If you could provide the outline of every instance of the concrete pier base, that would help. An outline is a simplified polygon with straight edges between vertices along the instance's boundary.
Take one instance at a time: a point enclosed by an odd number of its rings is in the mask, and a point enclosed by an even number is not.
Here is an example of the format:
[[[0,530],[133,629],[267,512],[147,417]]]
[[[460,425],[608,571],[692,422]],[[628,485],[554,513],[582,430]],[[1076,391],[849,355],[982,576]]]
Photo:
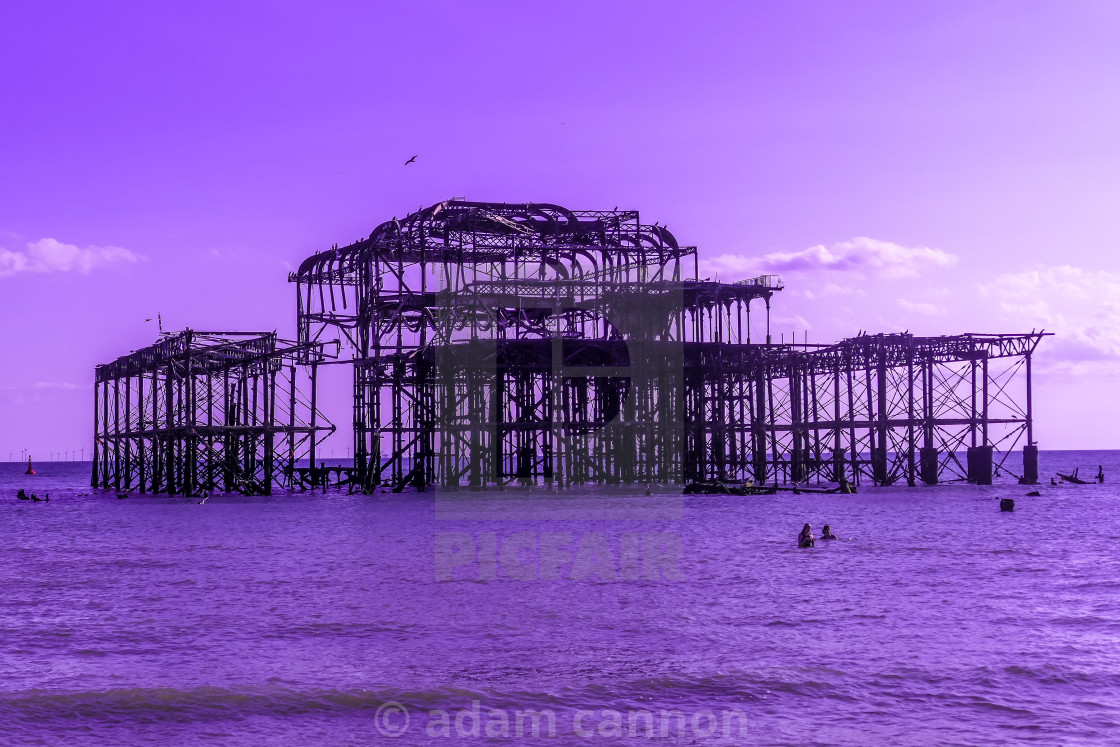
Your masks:
[[[969,482],[981,485],[991,485],[993,474],[993,446],[983,446],[969,447],[967,451],[967,470]]]
[[[1023,471],[1024,481],[1034,483],[1038,481],[1038,445],[1031,444],[1023,447]]]
[[[939,450],[936,448],[922,448],[919,450],[920,460],[920,478],[922,482],[928,485],[933,485],[938,483],[939,460]]]

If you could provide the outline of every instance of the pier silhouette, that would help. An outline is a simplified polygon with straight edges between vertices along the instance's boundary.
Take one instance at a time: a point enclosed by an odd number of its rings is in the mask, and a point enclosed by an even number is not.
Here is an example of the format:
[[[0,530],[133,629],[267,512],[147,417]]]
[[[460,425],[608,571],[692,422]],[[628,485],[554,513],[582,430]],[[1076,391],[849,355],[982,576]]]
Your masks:
[[[737,483],[746,485],[828,483],[847,493],[858,485],[927,484],[956,480],[990,485],[997,476],[1037,483],[1038,465],[1031,396],[1031,357],[1045,332],[920,337],[906,333],[863,334],[830,345],[772,339],[770,307],[785,285],[776,274],[727,283],[700,277],[696,247],[682,245],[668,229],[629,210],[581,211],[543,203],[493,203],[449,200],[379,224],[368,237],[313,254],[288,276],[297,298],[296,340],[284,340],[271,333],[178,332],[97,369],[94,486],[196,495],[206,489],[266,494],[277,484],[313,489],[329,482],[318,461],[322,440],[335,429],[318,407],[317,382],[321,366],[347,366],[352,374],[353,467],[332,467],[335,485],[357,490],[528,485]]]

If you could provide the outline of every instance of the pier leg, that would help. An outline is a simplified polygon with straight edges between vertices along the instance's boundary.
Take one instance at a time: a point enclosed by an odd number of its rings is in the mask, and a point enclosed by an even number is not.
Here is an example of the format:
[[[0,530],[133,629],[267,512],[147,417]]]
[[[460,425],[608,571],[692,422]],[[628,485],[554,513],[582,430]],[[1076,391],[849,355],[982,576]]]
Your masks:
[[[931,447],[924,447],[919,449],[920,457],[920,478],[926,485],[934,485],[938,483],[939,460],[939,449]]]
[[[989,445],[981,445],[967,448],[967,469],[969,481],[981,485],[991,485],[993,470],[993,447]]]
[[[846,452],[844,449],[838,449],[833,451],[832,456],[832,463],[833,467],[832,476],[832,480],[839,483],[847,479]]]
[[[885,445],[876,445],[871,450],[872,471],[874,481],[876,485],[885,485],[889,484],[887,449]]]
[[[1038,481],[1038,445],[1030,444],[1023,447],[1023,462],[1024,478],[1026,482],[1035,483]]]

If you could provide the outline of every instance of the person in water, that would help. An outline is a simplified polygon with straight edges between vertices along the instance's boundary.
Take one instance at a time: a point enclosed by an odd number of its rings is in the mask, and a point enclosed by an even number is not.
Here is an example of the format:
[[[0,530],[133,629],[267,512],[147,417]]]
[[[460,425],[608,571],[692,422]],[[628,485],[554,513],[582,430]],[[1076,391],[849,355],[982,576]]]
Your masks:
[[[798,544],[799,548],[815,547],[815,538],[811,530],[811,525],[806,522],[798,537]]]
[[[826,524],[822,530],[822,540],[831,540],[838,539],[840,538],[831,531],[830,525]]]

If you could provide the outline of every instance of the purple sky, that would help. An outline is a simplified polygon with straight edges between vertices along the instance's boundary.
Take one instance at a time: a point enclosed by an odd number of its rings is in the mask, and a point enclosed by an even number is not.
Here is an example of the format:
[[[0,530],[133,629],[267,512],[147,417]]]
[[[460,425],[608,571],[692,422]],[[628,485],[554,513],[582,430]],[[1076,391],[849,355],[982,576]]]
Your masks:
[[[1119,448],[1116,384],[1120,351],[1120,95],[1120,4],[1112,2],[344,3],[84,3],[9,0],[0,7],[0,296],[5,320],[0,335],[0,460],[27,447],[42,460],[52,451],[91,448],[93,366],[153,341],[157,311],[168,328],[294,330],[294,295],[285,274],[309,253],[358,238],[387,218],[454,196],[497,201],[549,201],[580,209],[635,208],[701,249],[702,273],[728,280],[768,270],[782,273],[788,288],[775,305],[775,327],[824,343],[863,330],[921,333],[1055,331],[1039,350],[1036,386],[1037,435],[1043,448]]]

